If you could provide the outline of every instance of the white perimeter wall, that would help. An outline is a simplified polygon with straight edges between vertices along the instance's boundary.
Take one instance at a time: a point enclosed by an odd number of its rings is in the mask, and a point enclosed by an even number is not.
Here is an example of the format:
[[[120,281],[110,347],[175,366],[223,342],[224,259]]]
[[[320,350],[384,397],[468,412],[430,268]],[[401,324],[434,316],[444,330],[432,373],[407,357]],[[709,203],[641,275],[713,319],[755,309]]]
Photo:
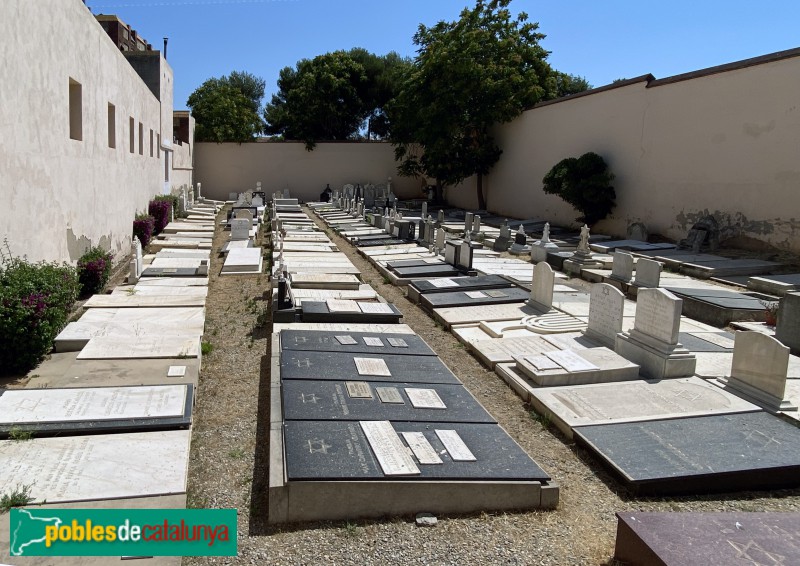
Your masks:
[[[0,4],[0,43],[3,53],[0,90],[0,238],[8,238],[12,253],[34,260],[76,261],[89,245],[100,245],[116,254],[130,251],[132,222],[137,211],[144,211],[151,197],[164,191],[164,152],[155,147],[155,135],[162,127],[160,104],[80,0],[3,0]],[[82,141],[70,139],[69,120],[69,78],[82,84]],[[108,148],[108,102],[115,104],[116,149]],[[135,120],[135,154],[129,151],[129,117]],[[170,119],[163,122],[167,142],[171,141],[172,130],[170,94]],[[139,154],[139,122],[144,128],[143,156]],[[154,130],[153,158],[150,154],[149,131]],[[171,69],[164,63],[171,79]]]
[[[542,193],[542,177],[561,159],[593,151],[603,156],[616,176],[617,205],[611,217],[597,224],[598,231],[623,236],[630,222],[643,221],[651,233],[659,233],[674,239],[684,238],[694,222],[707,213],[716,216],[725,237],[745,236],[800,253],[800,56],[795,56],[680,81],[644,81],[530,109],[513,122],[498,128],[498,139],[504,153],[488,178],[487,207],[496,213],[521,217],[538,217],[569,225],[578,214],[557,197]]]

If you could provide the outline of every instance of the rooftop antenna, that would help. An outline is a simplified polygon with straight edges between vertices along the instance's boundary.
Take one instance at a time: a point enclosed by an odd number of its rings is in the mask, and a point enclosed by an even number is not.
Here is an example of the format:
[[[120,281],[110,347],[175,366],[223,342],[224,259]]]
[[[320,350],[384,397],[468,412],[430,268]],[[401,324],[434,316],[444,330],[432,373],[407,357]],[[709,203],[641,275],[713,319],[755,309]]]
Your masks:
[[[164,37],[163,40],[164,49],[163,47],[164,57],[165,61],[167,58],[167,51],[168,37]]]

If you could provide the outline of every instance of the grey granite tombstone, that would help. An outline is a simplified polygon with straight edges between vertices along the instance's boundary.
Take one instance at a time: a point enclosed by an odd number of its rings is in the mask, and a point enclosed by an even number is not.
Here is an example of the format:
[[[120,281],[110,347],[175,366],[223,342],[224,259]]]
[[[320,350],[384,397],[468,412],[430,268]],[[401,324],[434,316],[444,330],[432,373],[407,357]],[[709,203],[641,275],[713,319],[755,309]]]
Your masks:
[[[280,336],[280,346],[282,351],[316,351],[386,354],[417,356],[423,355],[436,356],[435,352],[416,334],[389,334],[362,332],[340,331],[282,330]]]
[[[627,238],[633,240],[638,240],[643,242],[647,242],[648,238],[648,232],[646,226],[640,222],[636,222],[629,225],[627,229]]]
[[[632,277],[634,264],[633,257],[630,253],[619,251],[615,251],[612,255],[613,259],[611,279],[625,283],[629,283]]]
[[[471,230],[471,236],[476,237],[480,234],[481,228],[481,218],[479,215],[475,215],[473,219]]]
[[[786,387],[789,359],[789,348],[770,336],[759,332],[736,332],[731,373],[726,386],[738,392],[744,397],[754,401],[772,411],[797,411],[797,407],[786,397]]]
[[[472,243],[465,239],[461,244],[458,259],[457,266],[469,272],[472,268],[474,248]]]
[[[445,260],[449,265],[456,266],[459,264],[459,258],[461,241],[457,240],[446,240],[445,243]],[[441,233],[444,231],[440,229]]]
[[[619,290],[608,284],[599,283],[592,286],[590,294],[590,304],[588,326],[584,333],[586,337],[598,343],[613,349],[615,344],[616,335],[622,331],[623,314],[625,297]]]
[[[522,225],[520,225],[515,235],[515,239],[509,250],[510,253],[516,255],[521,255],[530,253],[530,248],[527,244],[527,237],[523,229]]]
[[[421,218],[425,219],[428,215],[428,205],[427,201],[422,203],[421,212]]]
[[[719,415],[576,427],[573,435],[578,444],[584,446],[604,463],[632,490],[642,494],[704,494],[710,492],[787,488],[800,486],[800,429],[765,411]]]
[[[437,228],[441,227],[444,223],[445,221],[445,217],[444,212],[441,208],[437,214]]]
[[[444,229],[440,227],[436,229],[435,240],[435,249],[437,253],[441,253],[445,248],[445,238],[446,234]]]
[[[635,277],[633,283],[636,287],[647,288],[657,288],[660,283],[660,275],[662,268],[662,264],[657,261],[644,258],[639,258],[636,263]]]
[[[630,332],[617,334],[615,351],[620,355],[641,366],[641,372],[643,376],[654,379],[689,376],[693,375],[696,367],[696,357],[678,342],[678,338],[682,305],[683,301],[664,289],[642,289],[638,292],[634,327]]]
[[[500,232],[498,237],[496,237],[493,243],[493,250],[502,252],[507,250],[511,244],[511,232],[507,220],[504,220],[500,228]]]
[[[473,222],[474,214],[471,212],[466,212],[465,214],[464,231],[466,233],[471,231]]]
[[[788,292],[781,300],[778,315],[778,319],[776,329],[776,338],[791,349],[792,353],[800,356],[800,292]]]

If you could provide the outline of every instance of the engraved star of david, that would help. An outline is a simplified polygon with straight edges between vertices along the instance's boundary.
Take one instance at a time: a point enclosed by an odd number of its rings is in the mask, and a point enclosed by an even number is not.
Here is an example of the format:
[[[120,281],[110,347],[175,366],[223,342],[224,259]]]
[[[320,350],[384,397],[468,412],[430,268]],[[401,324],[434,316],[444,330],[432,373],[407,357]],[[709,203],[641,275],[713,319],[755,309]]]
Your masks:
[[[602,287],[602,294],[607,295],[611,294],[610,293],[609,289],[606,287]]]
[[[729,543],[737,552],[736,558],[748,560],[755,566],[764,566],[785,564],[785,557],[781,555],[767,552],[754,541],[750,541],[746,544],[739,543],[728,540]],[[755,558],[749,554],[754,550],[762,556]],[[763,557],[769,558],[770,562],[763,562]]]
[[[316,394],[311,393],[313,394],[301,394],[301,400],[304,404],[307,402],[311,403],[316,404],[319,399],[320,398],[316,396]]]
[[[15,408],[21,411],[25,411],[32,412],[41,404],[42,400],[40,399],[34,400],[26,399],[22,399],[15,404]]]
[[[694,394],[690,393],[687,389],[681,389],[675,392],[675,397],[680,397],[688,400],[693,401],[697,400],[700,396],[699,394]]]
[[[760,435],[761,439],[764,443],[762,447],[766,448],[768,446],[772,443],[779,445],[782,443],[778,441],[773,437],[767,435],[757,430],[756,430],[749,433],[746,437],[747,440],[756,440],[755,435]]]
[[[324,440],[320,439],[307,440],[309,451],[309,453],[317,453],[328,454],[327,450],[333,446],[326,444]]]
[[[301,368],[304,367],[311,367],[312,364],[308,358],[304,358],[306,359],[297,359],[295,360],[297,365],[297,367]]]
[[[307,341],[307,337],[301,336],[295,336],[295,343],[306,343]]]

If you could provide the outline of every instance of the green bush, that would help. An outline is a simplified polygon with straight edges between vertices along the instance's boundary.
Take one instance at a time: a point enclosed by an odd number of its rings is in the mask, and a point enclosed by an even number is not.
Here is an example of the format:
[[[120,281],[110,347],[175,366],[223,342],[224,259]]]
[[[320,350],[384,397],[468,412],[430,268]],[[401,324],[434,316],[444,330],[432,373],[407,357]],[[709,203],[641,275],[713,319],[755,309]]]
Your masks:
[[[76,270],[69,265],[43,262],[31,263],[24,259],[14,258],[10,254],[2,254],[0,265],[0,373],[23,373],[31,369],[50,351],[54,339],[65,325],[72,306],[78,295],[79,285]]]
[[[100,292],[103,288],[108,280],[111,272],[113,255],[99,247],[92,247],[80,257],[77,263],[77,271],[79,280],[81,287],[81,295],[85,296]]]
[[[614,188],[610,183],[614,177],[603,158],[596,153],[590,152],[578,158],[567,158],[556,164],[543,178],[543,189],[546,193],[558,195],[583,215],[576,219],[590,226],[609,215],[615,204],[616,195]]]

